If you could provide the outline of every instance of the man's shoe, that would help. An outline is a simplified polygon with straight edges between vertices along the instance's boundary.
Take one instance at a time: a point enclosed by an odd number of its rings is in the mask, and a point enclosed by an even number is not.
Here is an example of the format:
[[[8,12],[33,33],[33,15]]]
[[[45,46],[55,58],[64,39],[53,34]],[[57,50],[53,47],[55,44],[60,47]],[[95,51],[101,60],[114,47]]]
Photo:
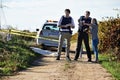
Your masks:
[[[56,60],[60,60],[60,56],[57,56]]]
[[[70,57],[69,56],[67,57],[66,58],[67,61],[71,61]]]
[[[74,59],[74,61],[79,61],[76,59]]]
[[[88,62],[92,62],[89,58]]]

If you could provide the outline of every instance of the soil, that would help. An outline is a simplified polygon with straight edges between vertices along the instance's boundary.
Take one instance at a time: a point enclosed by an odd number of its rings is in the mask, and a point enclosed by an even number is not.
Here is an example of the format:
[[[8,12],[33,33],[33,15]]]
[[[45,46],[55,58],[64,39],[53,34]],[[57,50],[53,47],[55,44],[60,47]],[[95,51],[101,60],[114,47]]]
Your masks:
[[[43,57],[39,59],[34,62],[32,67],[28,68],[27,70],[21,71],[16,75],[7,77],[5,80],[113,80],[112,75],[99,64],[97,63],[87,62],[87,55],[85,54],[82,55],[82,59],[80,59],[77,61],[73,61],[75,55],[74,53],[76,45],[77,44],[72,44],[71,48],[71,52],[70,55],[72,60],[71,62],[67,62],[65,58],[65,54],[63,51],[61,58],[61,60],[59,61],[56,60],[56,57]]]

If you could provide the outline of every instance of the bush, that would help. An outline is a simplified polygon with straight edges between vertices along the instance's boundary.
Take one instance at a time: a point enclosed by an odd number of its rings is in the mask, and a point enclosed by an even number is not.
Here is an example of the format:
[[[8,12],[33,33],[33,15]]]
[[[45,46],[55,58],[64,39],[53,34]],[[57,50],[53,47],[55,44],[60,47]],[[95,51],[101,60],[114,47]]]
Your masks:
[[[114,56],[114,59],[119,60],[120,60],[120,19],[119,18],[117,19],[111,19],[104,21],[100,22],[99,25],[99,36],[100,42],[99,49],[102,51],[113,50],[113,52],[114,53],[110,54]]]
[[[71,40],[72,42],[77,41],[78,37],[78,33],[76,33],[73,35],[72,36]]]
[[[2,42],[4,41],[0,40],[0,75],[10,75],[14,74],[17,70],[18,71],[22,69],[25,69],[30,66],[30,65],[32,62],[38,55],[34,54],[34,53],[31,49],[30,51],[30,47],[33,43],[33,41],[28,41],[25,39],[21,39],[21,37],[19,36],[12,36],[12,40],[8,42]]]

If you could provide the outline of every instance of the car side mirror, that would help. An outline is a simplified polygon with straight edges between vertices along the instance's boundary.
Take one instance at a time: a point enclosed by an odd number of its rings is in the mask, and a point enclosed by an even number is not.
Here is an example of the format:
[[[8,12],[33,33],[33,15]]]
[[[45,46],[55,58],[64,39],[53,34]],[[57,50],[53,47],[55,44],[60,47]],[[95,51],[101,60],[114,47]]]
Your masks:
[[[36,31],[39,31],[39,29],[36,29]]]

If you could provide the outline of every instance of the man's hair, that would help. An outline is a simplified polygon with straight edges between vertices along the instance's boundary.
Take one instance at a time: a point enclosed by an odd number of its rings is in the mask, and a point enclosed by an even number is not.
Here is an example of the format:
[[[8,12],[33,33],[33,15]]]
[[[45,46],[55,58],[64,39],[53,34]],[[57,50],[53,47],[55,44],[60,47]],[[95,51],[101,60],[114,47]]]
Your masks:
[[[65,11],[68,11],[66,12],[71,13],[70,9],[65,9]]]
[[[86,13],[90,15],[90,11],[86,11]]]

